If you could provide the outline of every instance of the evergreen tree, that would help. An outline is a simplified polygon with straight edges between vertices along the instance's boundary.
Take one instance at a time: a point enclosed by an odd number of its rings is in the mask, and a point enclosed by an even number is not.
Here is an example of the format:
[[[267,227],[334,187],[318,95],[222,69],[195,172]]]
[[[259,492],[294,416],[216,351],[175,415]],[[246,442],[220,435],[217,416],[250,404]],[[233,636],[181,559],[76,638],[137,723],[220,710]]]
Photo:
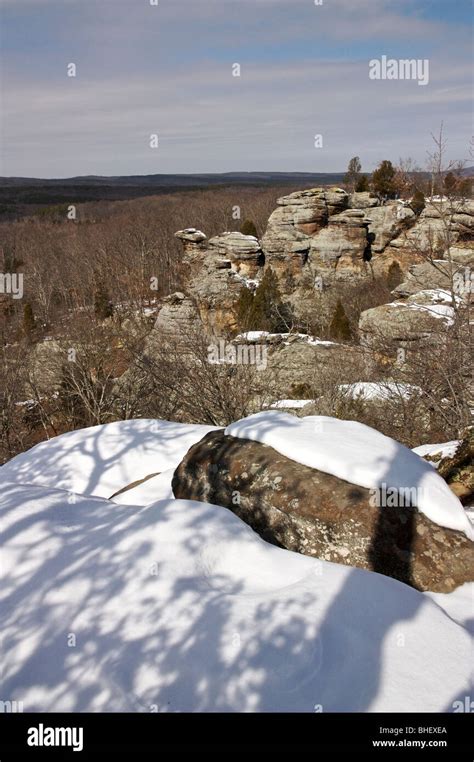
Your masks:
[[[279,290],[277,277],[271,268],[267,268],[261,281],[255,293],[253,311],[253,321],[255,325],[255,329],[273,332],[279,332],[285,329],[281,322],[280,312],[283,307]]]
[[[398,262],[395,259],[390,265],[387,275],[387,285],[390,291],[396,288],[404,279],[403,272]]]
[[[107,290],[103,284],[99,284],[94,295],[94,311],[96,316],[99,320],[103,320],[112,316],[113,314],[113,305],[109,297]]]
[[[418,215],[422,212],[425,207],[425,198],[424,194],[420,189],[416,189],[413,195],[410,205],[411,208],[416,215]]]
[[[337,341],[349,341],[352,337],[352,332],[349,321],[346,314],[341,300],[339,298],[329,329],[329,333],[331,338]]]
[[[382,197],[394,198],[396,189],[394,181],[396,173],[392,163],[388,160],[383,160],[373,173],[372,178],[372,185],[375,192]]]
[[[282,301],[277,277],[271,268],[266,268],[262,279],[257,288],[254,295],[246,288],[241,290],[236,310],[239,327],[244,330],[259,330],[277,333],[287,331],[293,320],[291,308]]]
[[[357,182],[355,189],[356,192],[368,192],[369,190],[369,179],[367,175],[361,175]]]
[[[241,224],[240,232],[244,235],[255,236],[253,237],[258,238],[257,230],[255,225],[253,221],[247,219]]]
[[[456,189],[457,189],[458,181],[456,177],[453,172],[448,172],[444,178],[443,187],[444,185],[444,192],[448,197],[455,195]]]
[[[349,187],[352,192],[356,189],[357,184],[360,179],[361,169],[361,165],[360,158],[356,156],[351,158],[349,162],[347,172],[344,179],[344,183]]]
[[[35,319],[32,306],[30,302],[26,302],[23,309],[23,331],[26,337],[30,337],[34,330],[36,322]]]
[[[240,293],[236,308],[236,315],[238,326],[240,331],[245,331],[252,330],[254,321],[254,296],[250,289],[246,287],[243,287]]]

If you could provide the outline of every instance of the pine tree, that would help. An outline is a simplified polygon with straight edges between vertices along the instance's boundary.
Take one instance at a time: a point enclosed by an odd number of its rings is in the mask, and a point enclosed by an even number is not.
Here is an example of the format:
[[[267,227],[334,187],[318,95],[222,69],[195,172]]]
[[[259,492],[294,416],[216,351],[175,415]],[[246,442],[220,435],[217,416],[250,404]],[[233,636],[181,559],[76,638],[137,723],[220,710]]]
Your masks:
[[[259,330],[275,333],[286,332],[293,321],[293,315],[290,306],[282,301],[279,288],[277,276],[271,268],[267,268],[262,279],[257,288],[254,295],[246,288],[242,289],[237,303],[236,310],[238,325],[241,330]]]
[[[35,328],[36,323],[32,306],[30,302],[26,302],[23,309],[23,331],[26,337],[30,337],[33,332]]]
[[[329,333],[331,338],[337,341],[349,341],[352,337],[352,332],[349,321],[346,314],[341,300],[339,298],[329,329]]]
[[[96,317],[100,320],[105,320],[113,315],[113,306],[106,289],[103,284],[99,284],[94,295],[94,310]]]
[[[255,236],[253,237],[258,238],[257,230],[255,225],[253,221],[247,219],[241,224],[240,232],[244,235]]]
[[[239,330],[244,331],[252,330],[254,321],[254,296],[248,287],[242,287],[236,307],[236,317]]]
[[[273,332],[278,332],[282,330],[281,321],[279,315],[282,304],[279,290],[277,277],[271,268],[267,268],[261,281],[255,293],[253,309],[253,321],[255,329]]]
[[[395,195],[395,185],[394,181],[395,177],[395,170],[392,164],[389,160],[383,160],[373,173],[372,178],[372,185],[375,192],[383,197],[393,198]]]
[[[356,192],[368,192],[369,190],[369,180],[367,176],[368,175],[361,175],[357,182],[355,189]]]
[[[398,262],[395,259],[390,265],[387,275],[387,285],[390,291],[396,288],[404,279],[403,272]]]
[[[413,195],[410,205],[411,208],[416,215],[418,215],[422,212],[425,207],[425,198],[424,194],[420,189],[416,189]]]

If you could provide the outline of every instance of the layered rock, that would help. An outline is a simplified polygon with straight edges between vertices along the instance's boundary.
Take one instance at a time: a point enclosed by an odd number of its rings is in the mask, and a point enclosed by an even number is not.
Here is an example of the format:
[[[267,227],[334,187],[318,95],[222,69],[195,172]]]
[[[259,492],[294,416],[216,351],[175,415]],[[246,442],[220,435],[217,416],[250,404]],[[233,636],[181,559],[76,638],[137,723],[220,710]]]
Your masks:
[[[186,293],[192,298],[204,326],[210,334],[223,334],[236,328],[234,308],[242,288],[252,285],[247,282],[258,276],[262,268],[264,256],[256,238],[232,231],[209,239],[201,232],[191,228],[174,234],[183,242],[183,280]]]
[[[393,202],[388,204],[367,210],[368,228],[371,239],[371,249],[373,254],[383,252],[387,245],[402,233],[410,224],[415,218],[414,212],[409,208],[398,202]]]
[[[281,280],[288,275],[297,276],[305,263],[309,252],[311,237],[326,225],[330,216],[342,211],[348,207],[349,197],[345,191],[338,188],[333,189],[316,188],[293,193],[277,199],[277,208],[270,216],[267,228],[262,240],[262,249],[267,259]]]
[[[347,210],[331,217],[325,227],[311,239],[309,259],[313,270],[324,279],[335,280],[350,280],[363,277],[367,274],[367,262],[371,257],[368,233],[368,223],[363,210]]]
[[[163,300],[163,305],[156,320],[154,328],[158,336],[166,338],[181,336],[189,336],[196,327],[199,315],[195,305],[192,299],[186,296],[181,292],[177,292],[167,297]]]
[[[292,398],[305,388],[305,395],[322,394],[328,376],[339,368],[344,367],[346,374],[357,376],[365,371],[371,362],[367,353],[359,347],[354,347],[330,341],[324,341],[302,334],[265,334],[261,332],[255,332],[248,334],[243,334],[234,339],[235,344],[259,344],[265,348],[266,367],[258,375],[258,381],[261,386],[273,399]]]
[[[450,295],[445,292],[427,290],[415,293],[407,298],[405,302],[397,301],[382,305],[365,311],[361,314],[359,322],[359,331],[362,343],[366,346],[380,347],[381,342],[394,343],[401,347],[407,346],[413,342],[429,343],[433,341],[439,341],[446,333],[447,328],[452,324],[454,317],[454,310],[450,303]]]
[[[408,507],[381,508],[374,504],[370,491],[287,458],[266,445],[248,440],[226,436],[222,429],[210,433],[191,448],[175,472],[172,485],[175,497],[201,501],[223,506],[234,512],[265,539],[293,551],[331,561],[376,571],[403,581],[421,590],[448,592],[474,577],[474,544],[459,532],[445,529],[435,524],[415,509]]]
[[[446,203],[428,203],[420,215],[414,226],[391,241],[390,246],[396,249],[403,249],[416,252],[425,252],[431,255],[436,254],[441,258],[445,257],[447,244],[452,246],[460,239],[464,239],[472,236],[474,231],[474,201],[467,201],[453,206]]]

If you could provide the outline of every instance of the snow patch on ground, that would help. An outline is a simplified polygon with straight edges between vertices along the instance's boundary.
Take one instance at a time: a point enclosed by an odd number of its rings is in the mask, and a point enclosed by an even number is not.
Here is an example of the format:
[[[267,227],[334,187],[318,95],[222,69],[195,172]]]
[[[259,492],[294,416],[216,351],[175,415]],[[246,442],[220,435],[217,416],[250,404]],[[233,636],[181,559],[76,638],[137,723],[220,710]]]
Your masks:
[[[385,382],[357,382],[350,384],[339,385],[338,388],[346,396],[352,399],[372,400],[377,399],[385,400],[397,397],[405,399],[409,399],[413,396],[422,393],[422,388],[412,385],[387,381]]]
[[[0,480],[5,481],[48,486],[67,490],[71,492],[105,497],[109,497],[120,489],[153,473],[161,473],[177,466],[190,447],[216,427],[201,425],[183,424],[159,420],[135,419],[86,428],[66,433],[39,444],[9,461],[0,468]]]
[[[269,405],[269,409],[300,409],[313,402],[313,400],[305,399],[282,399],[284,400],[279,400]]]
[[[439,607],[450,609],[452,618],[464,614],[449,602],[435,603],[427,596],[388,577],[295,554],[265,543],[233,513],[220,507],[182,500],[165,500],[143,507],[120,505],[104,499],[78,496],[71,503],[66,491],[4,483],[1,492],[2,538],[2,577],[0,599],[2,615],[3,699],[23,701],[25,711],[150,711],[156,706],[160,712],[275,711],[334,711],[431,712],[452,711],[453,701],[468,694],[472,648],[470,635]],[[399,645],[400,630],[405,638],[404,648]]]
[[[326,346],[337,345],[336,342],[326,340],[322,340],[307,334],[297,333],[272,333],[265,331],[248,331],[235,337],[234,341],[243,341],[254,342],[263,340],[271,342],[272,340],[279,339],[284,339],[283,344],[288,344],[290,339],[298,339],[304,341],[312,346],[316,346],[321,345]]]

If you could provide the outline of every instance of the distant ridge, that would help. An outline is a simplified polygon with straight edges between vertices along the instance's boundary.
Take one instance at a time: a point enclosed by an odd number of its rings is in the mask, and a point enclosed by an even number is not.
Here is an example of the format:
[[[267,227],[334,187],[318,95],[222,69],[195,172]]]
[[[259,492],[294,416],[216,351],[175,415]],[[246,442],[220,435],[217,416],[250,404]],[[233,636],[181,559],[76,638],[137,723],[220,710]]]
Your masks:
[[[342,181],[345,172],[325,173],[295,172],[256,172],[195,173],[187,174],[160,174],[113,176],[85,175],[66,178],[54,178],[48,179],[24,177],[0,177],[0,186],[25,186],[40,185],[45,187],[49,185],[121,185],[130,186],[134,185],[179,186],[198,186],[204,184],[220,184],[231,181],[243,181],[255,183],[280,181],[285,182],[295,179],[312,180],[321,182]]]

